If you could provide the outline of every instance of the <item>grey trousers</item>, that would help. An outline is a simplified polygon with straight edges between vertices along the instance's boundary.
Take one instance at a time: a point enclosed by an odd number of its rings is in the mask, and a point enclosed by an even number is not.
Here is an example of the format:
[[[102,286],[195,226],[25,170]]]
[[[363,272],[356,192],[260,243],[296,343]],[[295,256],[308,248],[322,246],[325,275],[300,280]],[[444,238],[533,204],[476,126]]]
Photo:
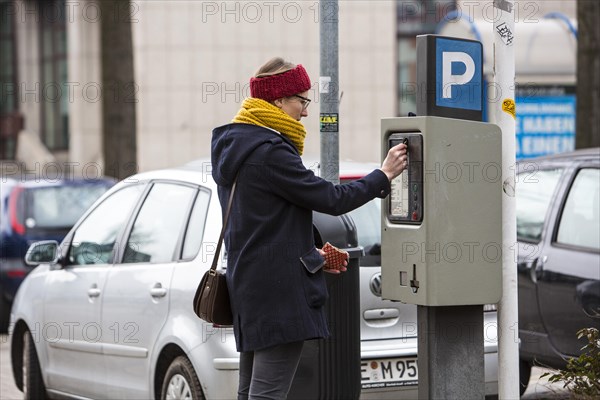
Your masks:
[[[238,394],[238,400],[249,400],[260,399],[279,400],[286,399],[299,362],[304,342],[300,341],[271,347],[255,351],[243,352],[240,355],[240,370]]]

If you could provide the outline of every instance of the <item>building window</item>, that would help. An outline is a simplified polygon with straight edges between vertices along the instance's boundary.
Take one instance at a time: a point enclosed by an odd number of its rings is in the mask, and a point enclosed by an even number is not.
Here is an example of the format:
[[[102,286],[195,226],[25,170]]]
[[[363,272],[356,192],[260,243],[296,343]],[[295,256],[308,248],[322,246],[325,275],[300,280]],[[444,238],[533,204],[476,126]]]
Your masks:
[[[16,91],[15,44],[15,39],[14,12],[10,9],[15,6],[12,1],[6,0],[0,0],[0,59],[0,81],[2,85],[2,100],[0,103],[0,114],[7,114],[16,110]]]
[[[398,39],[398,50],[399,58],[397,66],[397,70],[399,86],[399,90],[398,97],[399,99],[398,116],[407,116],[409,112],[416,113],[416,103],[417,101],[416,94],[419,89],[416,85],[417,80],[416,75],[416,37],[402,37]]]
[[[416,70],[417,57],[416,46],[416,36],[435,33],[437,26],[443,18],[457,10],[456,0],[415,0],[411,1],[397,0],[397,46],[398,56],[397,63],[398,115],[405,116],[410,112],[416,113],[417,95],[421,88],[417,87]]]
[[[13,159],[16,146],[16,136],[20,127],[17,123],[17,81],[16,58],[15,14],[14,9],[15,5],[12,0],[0,0],[0,159]]]
[[[68,128],[68,105],[67,76],[67,53],[65,13],[65,0],[41,0],[39,4],[40,8],[40,55],[42,96],[41,125],[41,134],[43,142],[50,150],[68,150],[69,133]]]

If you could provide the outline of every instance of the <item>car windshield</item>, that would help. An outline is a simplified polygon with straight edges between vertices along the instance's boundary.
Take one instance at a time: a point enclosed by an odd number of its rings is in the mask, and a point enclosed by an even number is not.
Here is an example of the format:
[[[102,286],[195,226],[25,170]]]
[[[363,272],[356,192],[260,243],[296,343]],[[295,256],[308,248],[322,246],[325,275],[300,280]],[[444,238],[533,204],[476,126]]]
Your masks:
[[[381,232],[380,199],[375,199],[349,213],[356,224],[358,240],[359,246],[364,247],[365,255],[360,261],[360,265],[369,266],[378,266],[381,262]]]
[[[101,183],[72,186],[63,186],[39,188],[30,189],[30,212],[26,222],[28,228],[63,228],[73,226],[88,208],[108,189],[107,185]]]

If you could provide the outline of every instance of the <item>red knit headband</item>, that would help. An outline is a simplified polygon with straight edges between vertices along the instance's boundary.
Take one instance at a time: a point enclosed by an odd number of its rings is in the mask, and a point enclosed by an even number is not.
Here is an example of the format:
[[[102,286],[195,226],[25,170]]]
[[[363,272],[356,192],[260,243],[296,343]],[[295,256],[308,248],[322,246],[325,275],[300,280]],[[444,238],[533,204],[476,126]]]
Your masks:
[[[291,96],[295,94],[305,92],[311,88],[311,82],[306,70],[299,63],[295,68],[279,74],[257,78],[253,76],[250,80],[250,89],[251,97],[258,98],[268,101]]]

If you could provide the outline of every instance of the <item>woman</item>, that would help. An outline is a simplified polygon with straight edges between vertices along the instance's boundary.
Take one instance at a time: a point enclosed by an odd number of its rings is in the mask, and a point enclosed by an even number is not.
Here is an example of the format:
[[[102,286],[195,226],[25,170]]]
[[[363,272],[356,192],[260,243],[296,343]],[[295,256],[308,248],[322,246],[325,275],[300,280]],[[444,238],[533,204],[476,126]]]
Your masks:
[[[309,339],[324,338],[329,335],[324,308],[327,292],[323,272],[343,273],[345,265],[334,268],[325,264],[322,252],[315,248],[312,221],[312,210],[335,215],[346,213],[377,197],[386,197],[390,191],[390,181],[401,173],[407,164],[406,151],[403,143],[391,149],[381,167],[360,180],[345,185],[335,185],[318,177],[304,167],[301,158],[306,132],[300,120],[308,115],[310,79],[304,68],[276,57],[264,64],[250,81],[251,97],[246,99],[232,122],[213,130],[212,151],[213,176],[218,185],[218,195],[224,211],[234,179],[238,179],[230,218],[225,235],[225,243],[228,253],[227,277],[234,319],[234,332],[240,359],[239,399],[284,399],[287,395],[300,358],[303,342]]]

